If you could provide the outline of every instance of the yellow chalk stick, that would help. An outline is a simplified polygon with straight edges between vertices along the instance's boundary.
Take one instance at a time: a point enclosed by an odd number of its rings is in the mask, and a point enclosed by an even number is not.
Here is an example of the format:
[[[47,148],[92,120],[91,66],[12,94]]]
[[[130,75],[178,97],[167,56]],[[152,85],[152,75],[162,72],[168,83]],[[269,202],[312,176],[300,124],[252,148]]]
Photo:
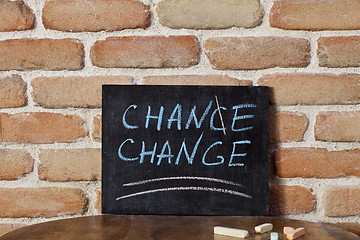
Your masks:
[[[245,238],[249,236],[249,234],[247,230],[238,229],[223,227],[218,226],[214,227],[214,234],[216,234],[228,236],[241,238]]]
[[[295,229],[292,233],[288,234],[287,233],[287,237],[289,240],[293,240],[296,239],[305,234],[305,228],[299,228]]]
[[[291,227],[284,227],[283,229],[283,233],[287,235],[293,232],[294,232],[295,229]]]
[[[265,223],[263,224],[255,227],[256,234],[257,233],[264,233],[272,230],[273,229],[273,225],[270,223]]]

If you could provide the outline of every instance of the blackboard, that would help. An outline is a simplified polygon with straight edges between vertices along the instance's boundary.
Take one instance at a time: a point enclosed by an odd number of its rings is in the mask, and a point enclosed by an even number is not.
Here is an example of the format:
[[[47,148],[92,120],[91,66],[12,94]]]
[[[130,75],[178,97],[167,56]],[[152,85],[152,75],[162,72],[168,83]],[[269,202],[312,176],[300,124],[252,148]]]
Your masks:
[[[135,86],[103,85],[102,120],[102,213],[107,214],[204,215],[268,215],[268,187],[269,183],[268,166],[268,87],[198,86]]]

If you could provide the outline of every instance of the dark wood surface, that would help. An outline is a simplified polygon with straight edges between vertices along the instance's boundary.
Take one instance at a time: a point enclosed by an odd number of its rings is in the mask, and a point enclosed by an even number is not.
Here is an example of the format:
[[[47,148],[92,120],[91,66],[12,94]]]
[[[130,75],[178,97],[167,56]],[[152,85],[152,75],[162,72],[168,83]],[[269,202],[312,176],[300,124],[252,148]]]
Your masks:
[[[263,240],[270,238],[270,233],[259,234],[255,234],[254,227],[265,222],[271,222],[274,226],[273,232],[279,232],[279,239],[287,239],[282,233],[283,226],[290,226],[294,228],[302,227],[306,227],[306,234],[298,239],[301,240],[335,240],[360,239],[357,235],[335,227],[319,223],[268,217],[212,216],[163,216],[106,215],[76,218],[54,221],[28,226],[14,231],[0,237],[0,240],[82,240],[113,240],[117,239],[126,240],[238,240],[239,238],[228,237],[219,235],[214,235],[213,230],[214,226],[223,226],[244,229],[248,230],[250,235],[248,239]]]

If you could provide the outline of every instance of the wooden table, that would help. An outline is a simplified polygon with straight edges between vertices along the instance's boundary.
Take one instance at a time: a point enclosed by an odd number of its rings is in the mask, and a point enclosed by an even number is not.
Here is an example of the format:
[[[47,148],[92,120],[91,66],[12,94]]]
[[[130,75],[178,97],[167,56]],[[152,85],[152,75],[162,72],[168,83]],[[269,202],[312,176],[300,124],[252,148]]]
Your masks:
[[[250,235],[248,239],[262,240],[269,239],[270,233],[259,234],[255,234],[254,227],[265,222],[271,222],[274,226],[273,232],[279,232],[279,239],[287,239],[282,233],[283,226],[290,226],[294,228],[301,227],[306,227],[306,234],[298,239],[301,240],[335,240],[360,239],[357,235],[335,227],[324,224],[286,219],[269,217],[248,217],[232,216],[228,217],[190,216],[142,216],[103,215],[97,216],[76,218],[54,221],[28,226],[14,231],[0,237],[0,240],[97,240],[103,240],[107,239],[112,240],[205,240],[238,240],[239,238],[228,237],[219,235],[214,235],[213,230],[214,226],[222,226],[245,229],[248,230]]]

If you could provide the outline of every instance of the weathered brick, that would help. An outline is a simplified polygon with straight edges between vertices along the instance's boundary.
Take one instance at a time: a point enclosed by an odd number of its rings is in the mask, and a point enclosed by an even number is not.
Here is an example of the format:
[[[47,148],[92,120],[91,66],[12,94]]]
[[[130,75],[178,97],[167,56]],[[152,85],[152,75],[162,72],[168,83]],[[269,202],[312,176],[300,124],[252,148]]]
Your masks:
[[[269,215],[280,215],[293,214],[308,213],[313,211],[315,207],[315,201],[316,201],[315,197],[312,193],[312,189],[308,189],[303,187],[297,186],[274,185],[270,187],[269,192]]]
[[[110,37],[103,41],[98,41],[92,46],[90,55],[93,63],[95,66],[108,68],[160,68],[183,67],[187,67],[198,64],[199,60],[199,48],[197,38],[193,36],[171,36],[167,37],[163,36],[131,36],[127,37]]]
[[[338,228],[341,228],[348,231],[352,232],[357,235],[360,236],[360,223],[354,222],[341,222],[333,223],[325,222],[323,223],[328,224],[334,226]]]
[[[132,78],[127,76],[94,76],[92,77],[42,77],[34,79],[31,84],[33,89],[33,95],[34,101],[43,107],[50,108],[82,107],[95,108],[100,108],[101,104],[102,84],[132,84]]]
[[[19,31],[32,29],[35,21],[35,17],[31,10],[24,2],[20,0],[14,1],[2,0],[4,1],[0,1],[0,32],[7,31]]]
[[[350,142],[354,141],[359,142],[360,140],[360,111],[339,112],[333,111],[326,112],[321,112],[317,115],[316,119],[315,132],[315,136],[316,140],[325,141],[329,141]]]
[[[100,149],[55,149],[57,150],[49,149],[42,149],[39,154],[40,164],[38,168],[39,177],[41,180],[54,181],[88,181],[101,180],[101,153]]]
[[[129,0],[90,0],[86,1],[76,0],[69,0],[65,1],[57,0],[49,1],[44,5],[42,18],[45,28],[47,28],[62,31],[72,31],[76,32],[85,31],[99,31],[103,30],[108,31],[116,31],[126,29],[141,28],[145,29],[151,24],[151,16],[148,5],[145,5],[139,1]]]
[[[308,125],[308,120],[305,114],[300,113],[286,112],[270,112],[269,117],[269,142],[272,143],[284,142],[297,141],[295,142],[303,141],[303,138]]]
[[[27,85],[22,79],[20,76],[15,75],[11,77],[0,78],[0,108],[7,108],[22,107],[27,105],[27,99],[26,95]]]
[[[101,189],[99,188],[100,189],[96,189],[96,196],[97,196],[96,200],[95,209],[100,213],[102,212],[102,208],[101,193]]]
[[[160,23],[171,28],[211,29],[221,29],[233,27],[240,27],[251,28],[260,25],[262,21],[262,12],[259,0],[225,0],[221,1],[215,0],[164,0],[158,4],[157,11],[160,21]]]
[[[15,230],[22,227],[23,227],[27,226],[23,224],[9,224],[3,223],[5,224],[0,224],[0,236],[2,236],[7,233]]]
[[[27,217],[54,217],[62,215],[72,215],[85,213],[87,199],[84,193],[81,189],[71,188],[45,187],[43,188],[0,188],[0,217],[14,218]]]
[[[343,37],[323,37],[318,39],[318,52],[319,62],[320,66],[325,67],[337,68],[340,67],[360,67],[360,36],[353,36],[347,37],[341,36]]]
[[[101,135],[102,137],[101,129],[102,131],[101,127],[102,119],[101,115],[98,115],[94,117],[93,122],[93,131],[92,136],[95,141],[101,141]]]
[[[0,149],[0,180],[15,180],[29,173],[33,170],[33,160],[29,153],[25,151],[21,150],[7,149]]]
[[[75,39],[10,39],[8,40],[0,41],[0,70],[39,70],[37,69],[46,70],[78,70],[83,68],[83,60],[84,56],[83,47],[79,40]]]
[[[295,105],[299,104],[310,105],[343,104],[356,104],[360,103],[360,98],[359,94],[360,90],[360,74],[342,74],[338,75],[332,74],[322,74],[300,73],[287,73],[283,74],[273,74],[265,75],[258,80],[258,84],[261,86],[270,86],[270,102],[279,105]]]
[[[270,26],[278,28],[296,30],[351,30],[360,29],[360,16],[358,13],[358,9],[360,9],[360,2],[356,0],[345,0],[347,1],[331,0],[313,1],[305,0],[276,0],[270,12],[269,16]]]
[[[331,217],[360,216],[360,186],[328,186],[324,191],[322,200],[323,202],[324,211],[326,216]]]
[[[144,77],[142,84],[149,85],[203,85],[234,86],[251,86],[252,82],[249,80],[241,80],[224,75],[168,75],[162,76],[154,76]]]
[[[307,148],[282,148],[276,151],[274,155],[274,159],[276,168],[276,173],[279,177],[290,178],[300,177],[307,178],[332,178],[354,176],[360,177],[360,170],[358,167],[360,164],[360,149],[336,151],[329,151],[323,148]]]
[[[0,142],[38,143],[70,142],[87,136],[87,132],[84,128],[84,122],[78,115],[64,115],[56,113],[32,112],[34,113],[0,114]]]
[[[205,44],[205,52],[214,68],[221,70],[225,70],[229,69],[236,70],[253,70],[280,67],[286,68],[291,67],[304,67],[308,66],[310,62],[309,43],[306,39],[293,38],[287,37],[217,37],[208,39]]]

